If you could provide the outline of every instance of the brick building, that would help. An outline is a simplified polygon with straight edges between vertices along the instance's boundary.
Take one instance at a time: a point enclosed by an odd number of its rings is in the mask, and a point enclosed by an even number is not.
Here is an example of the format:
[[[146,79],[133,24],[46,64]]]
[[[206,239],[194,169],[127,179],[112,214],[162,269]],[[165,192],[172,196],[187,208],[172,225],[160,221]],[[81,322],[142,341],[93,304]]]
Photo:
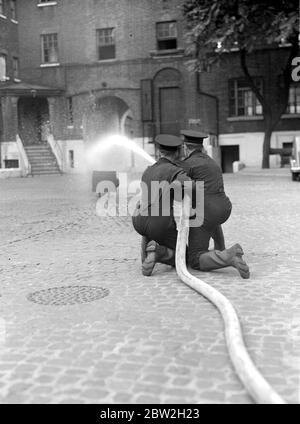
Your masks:
[[[218,98],[218,140],[220,148],[222,166],[224,171],[231,171],[233,160],[240,160],[248,166],[260,166],[262,161],[262,148],[264,133],[264,121],[262,113],[262,108],[246,81],[240,65],[240,59],[238,51],[222,55],[221,62],[208,71],[201,73],[199,80],[200,91],[204,90]],[[270,105],[278,102],[276,86],[281,83],[281,78],[284,64],[286,63],[289,52],[288,47],[262,49],[249,54],[247,58],[247,64],[249,71]],[[290,148],[296,136],[300,136],[300,83],[294,82],[290,88],[289,103],[286,112],[282,116],[272,135],[271,148]],[[271,166],[280,166],[281,162],[279,155],[271,155],[270,160]],[[202,118],[205,119],[206,110],[202,110]]]
[[[9,82],[14,80],[18,81],[19,63],[18,34],[18,23],[17,19],[16,3],[15,1],[7,2],[0,0],[0,87]],[[0,140],[3,141],[5,137],[4,130],[2,108],[3,104],[0,100]],[[15,163],[13,158],[11,162],[4,163],[1,154],[1,149],[0,152],[0,163],[4,166],[13,166]],[[17,152],[15,152],[15,158],[17,158]]]
[[[0,82],[1,112],[2,119],[0,127],[2,167],[14,164],[11,160],[18,160],[20,168],[33,169],[37,173],[46,172],[52,157],[63,172],[77,172],[88,168],[108,170],[114,169],[121,170],[144,167],[146,163],[119,147],[111,148],[110,154],[97,152],[96,147],[111,134],[125,134],[150,153],[154,155],[153,138],[159,132],[179,134],[181,128],[200,128],[211,133],[209,151],[217,152],[218,139],[221,147],[224,169],[228,170],[233,159],[240,159],[248,165],[261,165],[262,126],[258,108],[252,116],[248,106],[251,96],[241,81],[241,73],[232,61],[227,63],[226,67],[202,74],[200,79],[187,70],[182,18],[180,11],[181,0],[67,0],[25,0],[14,2],[0,1],[7,8],[0,16],[0,50],[4,44],[5,55],[19,59],[17,80],[13,80],[17,64],[10,58],[6,73],[11,80]],[[288,141],[298,133],[297,114],[292,112],[292,119],[283,119],[271,142],[276,146]],[[231,90],[247,110],[244,117],[241,106],[233,112],[233,99],[229,99],[229,84],[233,85]],[[267,52],[263,60],[256,60],[258,76],[264,76],[265,70],[264,63],[270,60]],[[90,150],[93,159],[88,163],[86,154]],[[14,31],[13,37],[6,37],[7,31]],[[14,18],[12,2],[16,6]],[[5,32],[2,24],[8,25]],[[40,165],[45,157],[45,166]]]

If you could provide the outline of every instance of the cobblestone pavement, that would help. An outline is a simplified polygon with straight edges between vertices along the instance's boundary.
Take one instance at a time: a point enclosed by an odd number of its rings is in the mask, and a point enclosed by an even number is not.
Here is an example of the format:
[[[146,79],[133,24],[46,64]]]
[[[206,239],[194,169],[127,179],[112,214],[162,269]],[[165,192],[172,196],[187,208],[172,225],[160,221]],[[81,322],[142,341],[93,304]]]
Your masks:
[[[91,192],[90,181],[82,176],[51,176],[22,179],[0,180],[0,278],[0,403],[253,403],[234,373],[226,348],[221,317],[215,307],[179,280],[173,268],[157,265],[152,278],[143,277],[140,272],[139,247],[140,237],[133,231],[129,218],[100,218],[95,215],[95,195]],[[250,280],[241,280],[234,269],[195,274],[219,290],[233,302],[241,321],[246,344],[257,367],[278,392],[290,403],[299,403],[300,313],[300,183],[292,182],[288,169],[278,171],[248,172],[225,176],[226,190],[233,203],[233,214],[224,227],[227,246],[239,241],[243,245],[251,271]],[[109,289],[109,295],[95,301],[70,305],[43,305],[30,301],[30,295],[37,291],[56,287],[77,285]]]

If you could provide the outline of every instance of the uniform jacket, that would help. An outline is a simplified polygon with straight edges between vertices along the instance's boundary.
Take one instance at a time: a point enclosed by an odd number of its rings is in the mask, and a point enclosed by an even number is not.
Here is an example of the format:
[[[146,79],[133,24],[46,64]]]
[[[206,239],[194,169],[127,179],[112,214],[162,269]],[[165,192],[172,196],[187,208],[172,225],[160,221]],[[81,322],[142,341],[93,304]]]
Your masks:
[[[193,151],[187,158],[182,161],[178,161],[178,165],[182,167],[187,174],[192,180],[199,181],[204,181],[204,188],[205,194],[209,194],[224,193],[224,186],[222,173],[221,169],[215,161],[206,154],[198,151]]]

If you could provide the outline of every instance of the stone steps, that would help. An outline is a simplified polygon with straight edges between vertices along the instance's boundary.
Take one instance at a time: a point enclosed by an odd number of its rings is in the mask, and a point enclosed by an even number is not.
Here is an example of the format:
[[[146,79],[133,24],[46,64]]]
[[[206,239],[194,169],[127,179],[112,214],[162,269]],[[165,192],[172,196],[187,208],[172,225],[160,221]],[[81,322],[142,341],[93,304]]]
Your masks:
[[[50,147],[46,144],[40,144],[38,145],[28,145],[24,146],[26,151],[29,162],[31,166],[31,171],[32,175],[58,174],[61,174],[55,157]]]

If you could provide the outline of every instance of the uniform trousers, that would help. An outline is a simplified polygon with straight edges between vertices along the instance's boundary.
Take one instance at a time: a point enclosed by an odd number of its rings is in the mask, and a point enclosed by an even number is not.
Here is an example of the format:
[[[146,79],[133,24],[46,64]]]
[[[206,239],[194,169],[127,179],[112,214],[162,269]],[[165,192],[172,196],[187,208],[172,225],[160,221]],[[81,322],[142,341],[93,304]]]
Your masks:
[[[136,231],[143,236],[147,237],[149,241],[150,240],[156,241],[160,245],[165,246],[173,250],[177,249],[176,248],[177,234],[176,224],[173,216],[143,216],[138,214],[132,218],[133,225]]]
[[[199,256],[209,250],[209,243],[215,232],[217,227],[227,221],[231,213],[232,205],[228,197],[223,193],[205,193],[204,202],[204,220],[201,227],[191,227],[189,233],[188,260],[190,266],[195,269],[199,269]]]

